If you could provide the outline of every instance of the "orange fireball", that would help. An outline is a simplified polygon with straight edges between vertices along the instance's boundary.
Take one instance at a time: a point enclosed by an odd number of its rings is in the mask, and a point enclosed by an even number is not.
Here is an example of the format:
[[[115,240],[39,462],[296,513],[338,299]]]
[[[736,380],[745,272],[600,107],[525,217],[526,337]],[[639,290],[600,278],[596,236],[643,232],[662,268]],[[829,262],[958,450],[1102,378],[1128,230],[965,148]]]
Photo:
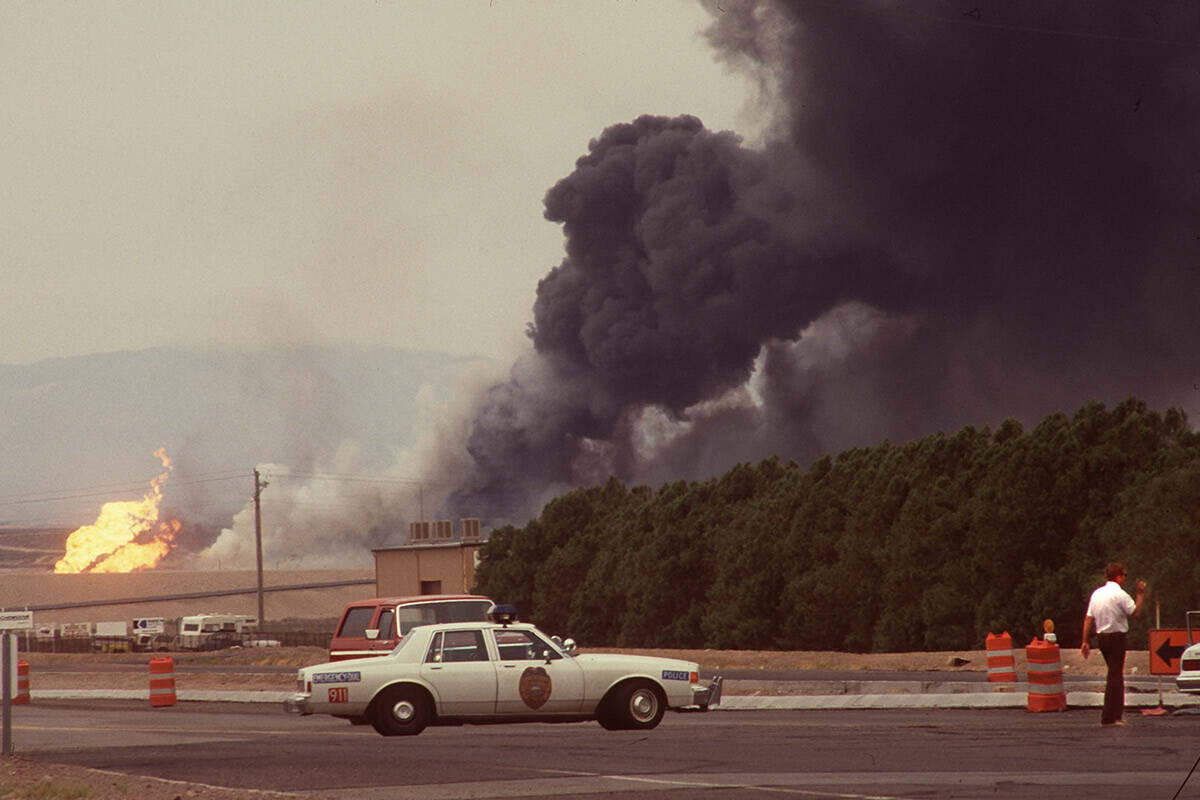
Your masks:
[[[162,499],[161,487],[170,475],[172,464],[161,447],[153,454],[162,461],[164,471],[151,481],[151,490],[139,501],[117,501],[105,503],[95,523],[78,528],[67,539],[65,556],[55,564],[55,573],[106,572],[127,572],[154,567],[175,545],[175,536],[182,524],[176,519],[159,520],[159,505]]]

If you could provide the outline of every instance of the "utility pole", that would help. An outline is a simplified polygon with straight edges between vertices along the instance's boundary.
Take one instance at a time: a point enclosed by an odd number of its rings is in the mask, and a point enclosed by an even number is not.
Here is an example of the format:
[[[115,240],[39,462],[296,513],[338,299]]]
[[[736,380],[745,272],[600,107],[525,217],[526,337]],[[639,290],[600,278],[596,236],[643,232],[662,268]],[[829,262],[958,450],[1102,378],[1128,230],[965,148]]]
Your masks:
[[[262,548],[261,521],[261,489],[266,487],[268,483],[261,480],[259,471],[255,467],[254,474],[255,485],[254,494],[255,529],[257,564],[257,592],[258,630],[261,631],[264,621],[263,555]]]

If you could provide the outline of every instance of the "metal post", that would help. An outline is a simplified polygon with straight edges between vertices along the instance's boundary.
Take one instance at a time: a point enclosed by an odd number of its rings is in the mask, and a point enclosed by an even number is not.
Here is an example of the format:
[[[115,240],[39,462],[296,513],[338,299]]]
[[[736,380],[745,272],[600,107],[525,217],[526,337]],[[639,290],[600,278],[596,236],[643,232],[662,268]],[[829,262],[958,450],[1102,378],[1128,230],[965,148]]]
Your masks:
[[[16,663],[9,663],[14,641],[10,632],[6,631],[0,634],[0,660],[3,664],[0,668],[0,680],[2,680],[2,699],[0,699],[0,714],[2,718],[0,738],[0,749],[5,756],[13,755],[13,746],[11,728],[12,700],[12,684],[16,676],[11,672],[16,668]]]
[[[266,484],[261,481],[257,467],[254,471],[255,488],[254,493],[255,527],[257,566],[257,604],[258,620],[257,629],[261,632],[264,622],[263,556],[262,549],[261,522],[261,511],[260,504],[261,490]]]

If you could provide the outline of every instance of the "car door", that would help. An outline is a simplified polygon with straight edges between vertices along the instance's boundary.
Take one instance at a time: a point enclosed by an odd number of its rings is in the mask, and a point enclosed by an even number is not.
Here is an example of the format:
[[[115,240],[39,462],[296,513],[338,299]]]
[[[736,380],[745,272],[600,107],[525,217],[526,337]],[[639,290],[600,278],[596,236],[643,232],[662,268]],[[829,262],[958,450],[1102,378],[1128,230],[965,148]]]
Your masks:
[[[444,716],[470,716],[491,715],[495,713],[497,692],[496,666],[489,656],[485,645],[482,631],[478,629],[438,631],[432,638],[420,670],[422,678],[435,689],[439,704],[438,713]]]
[[[381,607],[374,622],[374,627],[378,632],[374,640],[371,640],[367,648],[371,655],[382,655],[394,649],[398,641],[395,630],[395,610],[391,607]]]
[[[532,630],[503,628],[490,631],[499,659],[497,663],[497,712],[506,715],[526,715],[532,713],[560,713],[579,712],[582,706],[583,680],[582,670],[574,660],[561,654]]]

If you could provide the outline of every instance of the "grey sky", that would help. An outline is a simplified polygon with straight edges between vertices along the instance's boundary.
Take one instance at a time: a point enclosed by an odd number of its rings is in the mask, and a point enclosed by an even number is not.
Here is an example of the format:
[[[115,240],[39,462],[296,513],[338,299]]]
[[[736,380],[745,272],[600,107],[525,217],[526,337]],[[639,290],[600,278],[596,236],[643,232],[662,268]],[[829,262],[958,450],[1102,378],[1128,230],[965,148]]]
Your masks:
[[[698,33],[711,19],[697,4],[660,0],[560,3],[483,0],[472,2],[269,3],[9,3],[0,5],[0,101],[8,114],[0,133],[0,235],[5,277],[0,325],[0,364],[163,344],[346,341],[504,357],[523,339],[537,283],[563,256],[562,232],[542,217],[542,197],[607,126],[644,114],[695,114],[710,128],[751,133],[746,111],[752,91],[744,78],[728,74]]]

